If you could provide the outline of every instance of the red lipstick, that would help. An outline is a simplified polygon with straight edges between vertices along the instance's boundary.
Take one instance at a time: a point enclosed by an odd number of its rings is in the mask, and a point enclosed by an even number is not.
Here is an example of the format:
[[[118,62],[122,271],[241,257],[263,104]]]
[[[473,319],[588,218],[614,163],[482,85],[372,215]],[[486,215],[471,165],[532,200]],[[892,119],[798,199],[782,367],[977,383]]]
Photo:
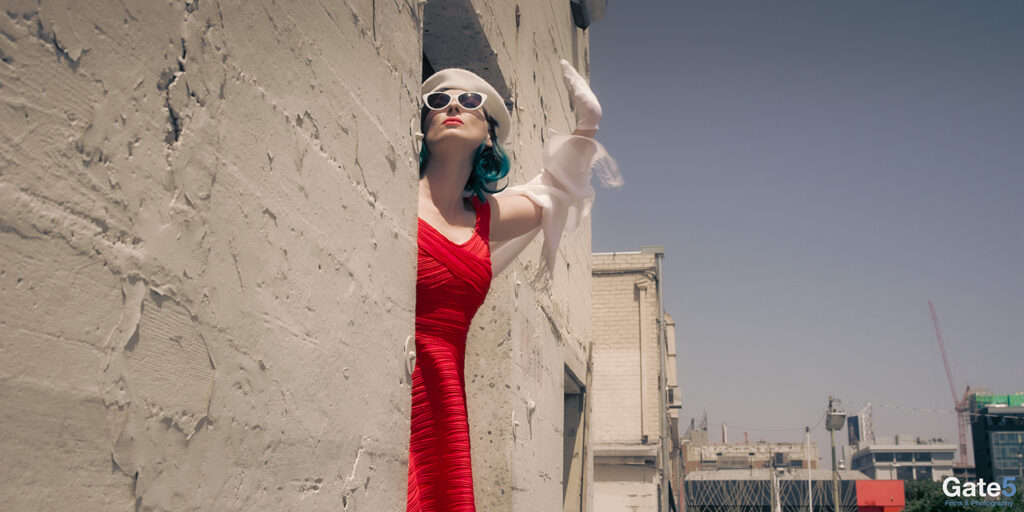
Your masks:
[[[443,125],[455,124],[459,125],[463,125],[464,123],[459,118],[455,117],[449,117],[443,121]]]

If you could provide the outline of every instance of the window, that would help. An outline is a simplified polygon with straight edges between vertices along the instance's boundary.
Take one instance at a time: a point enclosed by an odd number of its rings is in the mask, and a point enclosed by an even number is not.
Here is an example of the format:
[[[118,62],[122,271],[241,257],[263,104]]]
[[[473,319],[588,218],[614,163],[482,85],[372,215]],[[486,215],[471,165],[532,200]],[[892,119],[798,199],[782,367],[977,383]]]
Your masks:
[[[1024,467],[1024,460],[1018,456],[1024,452],[1024,433],[1010,432],[994,432],[991,437],[992,449],[992,462],[994,468],[1007,472],[1011,470],[1017,471]]]
[[[993,432],[992,435],[993,442],[1000,444],[1008,444],[1006,445],[1024,443],[1024,433],[1004,432]]]
[[[893,462],[893,453],[889,452],[878,452],[874,454],[874,458],[876,462]]]
[[[919,462],[931,462],[932,460],[932,453],[930,452],[921,452],[916,454],[916,460]]]
[[[992,434],[992,462],[995,469],[1002,470],[1000,474],[1005,473],[1008,475],[1016,473],[1024,468],[1024,459],[1020,458],[1018,454],[1024,453],[1024,434],[1009,432],[996,432]]]
[[[898,462],[912,462],[914,453],[910,452],[899,452],[895,454],[895,460]]]
[[[1015,468],[1020,465],[1018,455],[1021,451],[1022,446],[1002,445],[995,445],[993,448],[992,459],[998,468],[1005,469]]]
[[[897,472],[897,480],[914,480],[914,468],[911,466],[902,466],[896,468]]]
[[[916,467],[916,476],[918,480],[933,480],[932,472],[932,468],[926,466],[924,467]]]

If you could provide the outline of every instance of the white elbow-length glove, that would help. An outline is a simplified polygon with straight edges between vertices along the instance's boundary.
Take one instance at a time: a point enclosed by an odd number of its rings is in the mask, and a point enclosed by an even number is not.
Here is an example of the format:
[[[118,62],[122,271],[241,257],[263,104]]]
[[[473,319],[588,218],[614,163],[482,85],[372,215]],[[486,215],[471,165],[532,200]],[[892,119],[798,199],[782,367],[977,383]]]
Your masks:
[[[546,283],[554,266],[554,261],[563,232],[576,230],[589,213],[594,195],[591,178],[595,172],[604,187],[619,187],[623,183],[617,164],[600,143],[589,137],[562,134],[551,130],[544,149],[542,172],[525,184],[506,188],[500,195],[523,195],[542,208],[541,226],[531,232],[511,240],[494,244],[491,249],[492,271],[495,276],[508,267],[529,244],[539,231],[544,231],[544,240],[541,252],[541,267],[535,278],[535,282]],[[578,118],[577,129],[596,129],[601,117],[601,107],[587,83],[567,61],[561,60],[562,71]]]
[[[571,96],[571,102],[576,114],[577,129],[592,130],[597,130],[602,116],[602,109],[599,102],[586,81],[568,61],[560,59],[563,79]]]

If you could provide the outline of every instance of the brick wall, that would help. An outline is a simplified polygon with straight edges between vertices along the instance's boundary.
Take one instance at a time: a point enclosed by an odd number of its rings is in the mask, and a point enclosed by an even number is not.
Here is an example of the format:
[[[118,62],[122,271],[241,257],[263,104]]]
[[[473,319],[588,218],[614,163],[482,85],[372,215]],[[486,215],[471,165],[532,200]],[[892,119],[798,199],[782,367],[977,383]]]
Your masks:
[[[649,443],[656,443],[660,435],[658,399],[658,308],[656,284],[654,279],[655,259],[653,253],[595,253],[592,260],[593,276],[594,368],[593,372],[594,410],[594,427],[593,434],[595,443],[640,443],[643,435],[647,435]],[[624,271],[620,275],[611,272]]]

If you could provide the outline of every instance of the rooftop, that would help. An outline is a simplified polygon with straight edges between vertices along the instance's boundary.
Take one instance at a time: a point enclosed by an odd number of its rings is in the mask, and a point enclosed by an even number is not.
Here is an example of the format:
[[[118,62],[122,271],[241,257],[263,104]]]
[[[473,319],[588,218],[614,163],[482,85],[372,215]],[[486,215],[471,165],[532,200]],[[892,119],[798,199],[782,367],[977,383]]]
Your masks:
[[[875,444],[871,445],[860,446],[855,453],[859,453],[865,451],[878,452],[876,451],[897,452],[927,452],[946,451],[953,452],[957,450],[957,446],[953,444]]]
[[[686,474],[685,481],[717,481],[740,480],[769,480],[771,469],[764,468],[756,469],[727,469],[694,471]],[[799,480],[804,481],[808,480],[808,471],[810,471],[810,479],[828,481],[832,480],[832,471],[828,469],[784,469],[779,476],[779,480]],[[850,470],[838,470],[840,480],[870,480],[870,478],[860,471]]]
[[[979,409],[983,414],[992,415],[1024,415],[1024,407],[1011,407],[999,405],[990,405]]]

